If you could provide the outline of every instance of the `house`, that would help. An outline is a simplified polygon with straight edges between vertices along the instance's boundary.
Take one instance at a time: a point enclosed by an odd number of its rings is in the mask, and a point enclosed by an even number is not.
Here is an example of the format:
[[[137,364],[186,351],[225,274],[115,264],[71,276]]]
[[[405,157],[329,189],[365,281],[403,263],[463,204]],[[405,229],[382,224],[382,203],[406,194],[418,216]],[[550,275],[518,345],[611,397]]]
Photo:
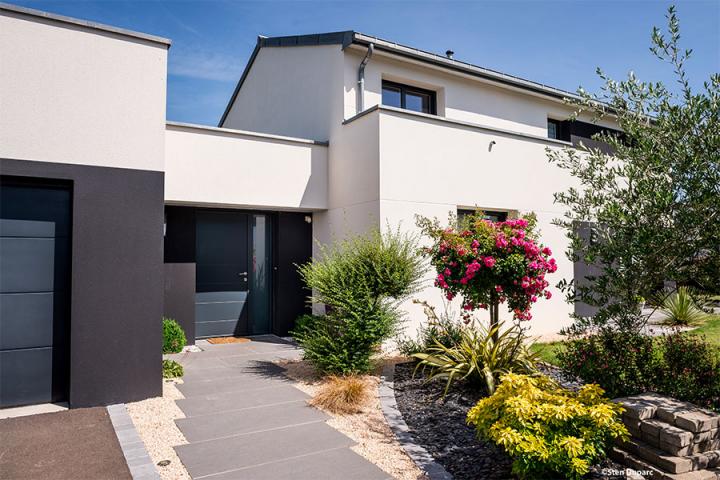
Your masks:
[[[0,366],[0,407],[64,401],[75,407],[133,401],[161,394],[161,316],[177,317],[190,339],[225,335],[288,334],[296,317],[306,310],[306,294],[294,267],[317,254],[313,238],[324,243],[343,235],[389,224],[413,231],[417,214],[442,218],[478,207],[495,218],[535,211],[544,242],[555,250],[559,268],[555,278],[572,277],[575,266],[561,255],[568,243],[551,220],[561,214],[551,195],[573,184],[570,177],[547,163],[545,149],[569,147],[612,123],[569,122],[563,91],[352,31],[260,39],[217,128],[165,121],[168,39],[4,4],[0,8]],[[557,295],[533,309],[532,334],[554,333],[569,322],[570,307]],[[410,327],[422,320],[421,310],[408,304]],[[429,286],[421,296],[439,304],[440,293]]]

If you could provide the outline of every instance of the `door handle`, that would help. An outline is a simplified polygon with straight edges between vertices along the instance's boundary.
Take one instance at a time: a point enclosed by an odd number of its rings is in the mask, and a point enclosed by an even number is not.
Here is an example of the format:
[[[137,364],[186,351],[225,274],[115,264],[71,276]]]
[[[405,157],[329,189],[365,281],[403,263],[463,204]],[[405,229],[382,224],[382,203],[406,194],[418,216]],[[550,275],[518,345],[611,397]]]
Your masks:
[[[242,276],[247,277],[248,273],[249,272],[241,272],[237,274],[239,275],[237,276]]]

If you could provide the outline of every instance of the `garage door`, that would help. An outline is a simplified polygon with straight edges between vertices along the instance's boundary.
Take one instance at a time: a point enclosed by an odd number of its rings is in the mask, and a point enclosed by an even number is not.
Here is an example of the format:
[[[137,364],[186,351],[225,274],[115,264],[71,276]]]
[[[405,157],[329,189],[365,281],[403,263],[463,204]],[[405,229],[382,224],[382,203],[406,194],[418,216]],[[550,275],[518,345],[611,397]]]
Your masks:
[[[70,265],[71,193],[67,185],[40,184],[4,177],[0,181],[0,407],[62,401],[67,399]]]

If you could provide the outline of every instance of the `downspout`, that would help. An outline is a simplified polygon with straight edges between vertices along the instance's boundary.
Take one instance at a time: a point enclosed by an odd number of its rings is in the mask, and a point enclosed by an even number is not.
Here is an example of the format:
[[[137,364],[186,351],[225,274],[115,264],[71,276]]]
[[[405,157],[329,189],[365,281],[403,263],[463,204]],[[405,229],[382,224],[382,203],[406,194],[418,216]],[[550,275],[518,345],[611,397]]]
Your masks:
[[[368,45],[368,49],[364,57],[359,66],[358,73],[357,107],[357,113],[364,111],[364,97],[365,75],[365,68],[369,61],[372,56],[374,49],[374,43],[371,43]]]

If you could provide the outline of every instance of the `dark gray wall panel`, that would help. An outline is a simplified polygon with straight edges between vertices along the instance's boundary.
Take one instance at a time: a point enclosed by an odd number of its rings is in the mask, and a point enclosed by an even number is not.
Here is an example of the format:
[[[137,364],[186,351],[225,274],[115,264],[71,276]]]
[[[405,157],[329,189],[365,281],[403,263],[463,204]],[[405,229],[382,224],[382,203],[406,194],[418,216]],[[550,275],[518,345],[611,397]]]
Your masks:
[[[71,181],[73,186],[72,231],[72,271],[70,351],[70,406],[78,407],[134,401],[162,394],[161,364],[163,297],[163,204],[164,174],[160,172],[2,159],[0,165],[2,175]]]
[[[47,319],[52,319],[54,306],[53,293],[16,293],[14,294],[0,294],[0,337],[0,350],[26,348],[37,346],[51,346],[53,342],[53,324]]]
[[[164,316],[175,319],[185,332],[187,344],[192,345],[195,343],[195,296],[196,272],[194,263],[166,263],[164,266],[164,283],[165,287],[164,296]]]
[[[5,407],[35,403],[48,403],[53,401],[52,387],[53,381],[52,369],[53,351],[52,347],[32,349],[0,351],[0,390],[2,394],[0,406]]]

